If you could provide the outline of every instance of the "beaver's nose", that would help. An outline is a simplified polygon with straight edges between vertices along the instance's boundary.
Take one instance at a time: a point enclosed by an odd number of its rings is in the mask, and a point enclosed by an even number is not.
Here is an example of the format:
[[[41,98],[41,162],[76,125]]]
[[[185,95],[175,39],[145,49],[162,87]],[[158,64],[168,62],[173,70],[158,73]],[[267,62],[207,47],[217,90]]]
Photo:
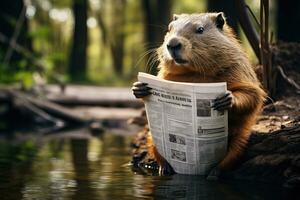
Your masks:
[[[167,45],[167,48],[169,51],[173,51],[180,50],[182,46],[182,45],[178,39],[177,38],[173,38],[170,40],[169,41]]]

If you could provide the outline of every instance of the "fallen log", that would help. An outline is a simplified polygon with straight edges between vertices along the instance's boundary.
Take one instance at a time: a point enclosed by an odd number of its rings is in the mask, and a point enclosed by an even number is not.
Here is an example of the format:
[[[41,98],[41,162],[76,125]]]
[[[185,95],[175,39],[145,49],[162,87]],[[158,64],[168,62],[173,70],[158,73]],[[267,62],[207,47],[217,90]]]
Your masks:
[[[43,98],[31,94],[15,88],[0,88],[0,103],[2,107],[0,114],[0,118],[3,119],[3,125],[0,131],[4,133],[8,133],[13,130],[24,131],[32,131],[44,134],[49,133],[56,132],[71,127],[86,126],[90,125],[93,120],[83,115],[79,112],[75,112],[72,110],[48,101]]]
[[[9,90],[7,91],[12,97],[13,98],[18,99],[24,102],[24,101],[29,103],[40,109],[53,116],[69,122],[75,123],[79,125],[80,124],[88,124],[93,120],[84,116],[79,113],[74,112],[70,109],[59,105],[38,97],[34,97],[24,92],[17,90]]]
[[[143,105],[142,101],[135,99],[130,89],[130,88],[106,87],[93,86],[73,85],[66,85],[62,91],[59,86],[55,85],[45,85],[46,96],[49,101],[62,105],[73,106],[83,105],[88,106],[92,106],[115,107],[120,107],[141,108]]]

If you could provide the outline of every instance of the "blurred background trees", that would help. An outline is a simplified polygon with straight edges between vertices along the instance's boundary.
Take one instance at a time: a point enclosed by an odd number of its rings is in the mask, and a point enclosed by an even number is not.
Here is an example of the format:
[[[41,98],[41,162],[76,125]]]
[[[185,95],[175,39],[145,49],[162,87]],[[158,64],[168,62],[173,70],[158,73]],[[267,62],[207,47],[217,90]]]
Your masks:
[[[112,9],[111,18],[111,23],[109,28],[111,37],[109,43],[110,41],[110,46],[112,63],[114,70],[114,72],[118,75],[122,75],[124,62],[123,63],[124,58],[125,44],[125,27],[126,19],[125,21],[126,16],[125,14],[126,0],[117,0],[113,1],[109,1],[111,2]]]
[[[212,0],[208,0],[207,3],[207,10],[210,12],[224,12],[225,16],[226,16],[227,22],[235,31],[237,34],[239,31],[238,22],[237,13],[235,9],[234,1],[228,1]]]
[[[72,41],[73,41],[71,49],[71,54],[69,60],[69,73],[71,80],[78,81],[82,79],[86,79],[87,63],[87,51],[88,35],[87,22],[88,4],[88,0],[73,0],[73,4],[74,24]]]
[[[28,20],[26,16],[26,8],[22,0],[17,0],[13,3],[7,1],[3,2],[3,4],[0,8],[0,58],[1,62],[0,67],[0,79],[2,82],[6,82],[10,80],[10,76],[14,76],[14,72],[21,71],[25,69],[29,70],[30,64],[27,62],[31,59],[28,59],[26,52],[31,51],[32,49],[31,39],[28,34]]]
[[[223,11],[227,17],[229,23],[239,35],[253,62],[257,62],[255,56],[237,22],[233,1],[203,0],[190,0],[184,1],[174,0],[50,0],[15,0],[10,2],[4,1],[0,9],[0,82],[5,83],[20,81],[30,86],[37,75],[42,77],[50,83],[67,82],[106,85],[129,85],[136,76],[137,72],[149,70],[154,74],[156,63],[153,54],[155,48],[161,44],[169,22],[173,13],[187,13],[213,11]],[[270,1],[271,29],[274,33],[275,39],[299,42],[300,31],[297,25],[300,19],[300,4],[297,0],[278,1]],[[247,0],[255,15],[259,17],[259,0],[252,1]]]
[[[173,1],[169,0],[162,1],[156,0],[142,0],[142,6],[141,10],[143,11],[144,17],[144,32],[145,48],[146,52],[150,52],[146,55],[146,59],[155,59],[155,57],[151,57],[151,54],[155,48],[159,47],[162,42],[163,42],[164,36],[165,33],[167,29],[167,25],[171,18],[171,14],[172,6]],[[151,60],[152,62],[150,63],[154,66],[148,66],[148,69],[147,69],[150,73],[155,74],[156,72],[157,61]]]

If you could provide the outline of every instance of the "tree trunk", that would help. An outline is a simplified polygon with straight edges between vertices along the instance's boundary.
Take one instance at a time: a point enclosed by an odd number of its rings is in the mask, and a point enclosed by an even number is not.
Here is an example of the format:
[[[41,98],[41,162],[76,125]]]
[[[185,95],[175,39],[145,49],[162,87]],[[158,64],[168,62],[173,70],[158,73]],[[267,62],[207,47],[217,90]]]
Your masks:
[[[162,43],[166,32],[167,30],[168,25],[172,18],[171,15],[171,11],[172,5],[171,0],[165,0],[163,1],[157,0],[157,19],[156,24],[159,26],[156,26],[157,36],[157,42],[161,42]]]
[[[255,54],[259,61],[260,64],[261,60],[261,55],[259,43],[260,43],[259,38],[259,34],[255,27],[253,23],[252,17],[247,9],[246,5],[245,0],[234,0],[235,5],[235,9],[237,12],[237,14],[241,27],[243,30]]]
[[[142,8],[144,15],[144,26],[146,46],[146,50],[149,51],[154,49],[152,48],[156,48],[162,44],[167,26],[171,18],[171,12],[172,4],[171,0],[166,0],[162,1],[156,0],[142,0]],[[156,74],[157,72],[157,64],[159,63],[153,63],[153,66],[147,66],[148,70],[151,74]],[[149,54],[148,53],[149,56],[145,59],[150,59]]]
[[[112,8],[113,6],[113,12],[111,28],[112,28],[112,37],[110,42],[110,46],[113,64],[114,70],[117,75],[122,75],[123,71],[123,67],[124,65],[123,60],[124,56],[125,34],[124,25],[125,27],[125,12],[126,0],[115,0],[117,1],[113,1]]]
[[[207,0],[207,10],[210,12],[224,12],[225,16],[230,27],[232,27],[236,34],[238,34],[239,33],[238,28],[238,20],[236,11],[235,7],[234,2],[233,0]]]
[[[298,26],[300,23],[300,11],[299,13],[300,7],[300,1],[296,0],[277,0],[277,10],[278,8],[277,15],[277,19],[278,29],[277,34],[278,40],[286,41],[287,42],[300,42],[300,36],[299,38],[300,32],[300,27]]]
[[[27,49],[31,50],[31,41],[28,37],[28,22],[25,16],[25,7],[23,0],[17,0],[12,3],[8,1],[2,1],[0,8],[0,33],[5,37],[4,40],[10,40],[10,41],[1,41],[0,44],[0,55],[1,63],[5,59],[9,50],[10,43],[14,46],[13,42]],[[10,49],[11,52],[8,59],[8,63],[10,61],[16,62],[20,61],[25,58],[19,53],[14,50],[14,48]],[[16,69],[18,65],[12,65],[10,68]],[[11,41],[11,40],[14,36],[15,41],[14,42]],[[15,33],[17,28],[18,30],[18,34]]]
[[[69,73],[71,80],[76,81],[84,80],[86,78],[86,74],[87,49],[87,44],[88,40],[87,31],[87,24],[86,26],[87,18],[88,0],[73,0],[74,23],[73,42],[72,46],[70,59],[69,64]]]

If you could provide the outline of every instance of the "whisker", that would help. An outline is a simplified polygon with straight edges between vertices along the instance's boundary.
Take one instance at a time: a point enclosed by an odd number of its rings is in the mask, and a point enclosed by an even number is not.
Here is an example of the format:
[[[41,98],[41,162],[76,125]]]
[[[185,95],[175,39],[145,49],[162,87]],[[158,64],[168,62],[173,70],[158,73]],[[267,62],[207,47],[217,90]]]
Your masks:
[[[158,57],[157,53],[153,54],[152,54],[150,58],[151,58],[148,69],[148,72],[150,72],[155,68],[153,67],[157,67],[157,64],[155,63],[158,63]]]
[[[162,25],[156,24],[146,24],[152,27],[160,28],[165,31],[167,31],[167,25],[163,24]]]
[[[153,48],[154,49],[150,49],[143,53],[137,61],[138,62],[134,65],[134,69],[137,68],[138,64],[140,64],[140,63],[146,56],[150,54],[151,56],[151,52],[152,53],[157,50]]]
[[[154,42],[156,43],[152,42],[150,43],[145,43],[141,46],[144,46],[142,47],[146,49],[157,48],[161,45],[161,42]]]
[[[149,73],[151,70],[151,63],[153,59],[153,54],[150,54],[149,58],[147,59],[146,66],[146,71]]]
[[[204,67],[202,63],[201,64],[199,60],[203,60],[202,56],[196,52],[195,52],[193,56],[197,58],[193,60],[195,63],[198,70],[199,68],[199,74],[202,74],[204,78],[204,80],[206,76]]]

